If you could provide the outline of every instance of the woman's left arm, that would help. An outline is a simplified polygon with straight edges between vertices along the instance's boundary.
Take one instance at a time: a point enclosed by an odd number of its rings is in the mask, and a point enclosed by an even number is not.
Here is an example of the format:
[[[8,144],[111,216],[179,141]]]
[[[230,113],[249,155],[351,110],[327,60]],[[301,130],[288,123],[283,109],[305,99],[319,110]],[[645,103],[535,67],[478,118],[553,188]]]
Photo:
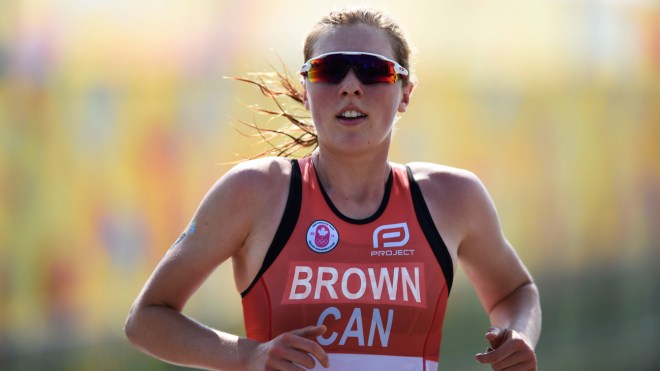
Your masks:
[[[489,316],[492,327],[485,333],[490,345],[487,352],[476,355],[477,362],[491,364],[494,370],[537,370],[537,363],[534,349],[539,339],[541,330],[541,311],[538,290],[530,274],[513,248],[504,236],[493,201],[480,180],[472,174],[462,178],[462,224],[465,228],[457,252],[461,266],[474,287],[483,307]]]

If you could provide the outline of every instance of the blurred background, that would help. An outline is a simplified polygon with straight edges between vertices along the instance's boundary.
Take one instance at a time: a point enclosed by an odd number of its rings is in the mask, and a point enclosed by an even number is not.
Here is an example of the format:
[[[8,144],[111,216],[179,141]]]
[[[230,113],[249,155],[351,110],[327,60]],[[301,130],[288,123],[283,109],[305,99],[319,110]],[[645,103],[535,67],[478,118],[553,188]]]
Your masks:
[[[269,119],[245,108],[247,104],[270,104],[253,86],[222,78],[285,67],[294,72],[302,62],[302,36],[329,9],[351,3],[346,1],[115,0],[111,2],[87,0],[3,0],[0,4],[0,366],[4,370],[164,370],[177,368],[152,359],[129,346],[123,335],[123,322],[131,304],[159,259],[186,227],[205,191],[238,160],[264,150],[257,139],[241,136],[239,120],[267,124]],[[390,159],[397,162],[428,161],[466,168],[478,174],[495,199],[505,232],[535,277],[541,290],[544,320],[538,355],[542,370],[660,370],[660,18],[660,2],[652,0],[442,0],[424,1],[361,1],[387,10],[400,21],[417,50],[415,72],[419,81],[410,106],[397,125]],[[487,346],[483,336],[489,323],[462,271],[458,272],[447,315],[440,366],[444,370],[485,370],[472,357]],[[230,266],[221,266],[193,298],[184,312],[214,327],[243,335],[239,293],[234,288]]]

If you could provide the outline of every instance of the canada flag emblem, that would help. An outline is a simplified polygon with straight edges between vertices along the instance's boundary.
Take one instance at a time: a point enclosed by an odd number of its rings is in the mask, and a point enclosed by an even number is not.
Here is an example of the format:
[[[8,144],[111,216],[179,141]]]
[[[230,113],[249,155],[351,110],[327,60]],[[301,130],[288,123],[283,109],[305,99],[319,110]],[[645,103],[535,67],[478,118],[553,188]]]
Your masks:
[[[338,232],[334,226],[328,222],[323,220],[317,220],[309,226],[307,233],[307,245],[314,251],[320,253],[326,253],[333,249],[337,244],[339,240]]]

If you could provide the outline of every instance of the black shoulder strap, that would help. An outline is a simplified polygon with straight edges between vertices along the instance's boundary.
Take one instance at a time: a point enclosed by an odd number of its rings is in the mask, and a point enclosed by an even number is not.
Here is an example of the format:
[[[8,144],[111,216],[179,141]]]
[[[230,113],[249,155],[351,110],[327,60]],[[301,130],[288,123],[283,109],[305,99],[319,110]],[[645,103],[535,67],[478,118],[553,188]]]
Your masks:
[[[241,293],[241,297],[245,297],[263,274],[275,260],[288,241],[297,223],[300,212],[302,200],[302,176],[300,167],[297,160],[293,159],[291,161],[292,169],[288,197],[283,216],[259,271],[252,282],[246,290]]]
[[[444,275],[448,288],[449,293],[451,290],[454,273],[453,268],[452,259],[442,238],[434,223],[431,215],[420,188],[414,178],[410,167],[406,166],[415,213],[425,236],[431,247]]]

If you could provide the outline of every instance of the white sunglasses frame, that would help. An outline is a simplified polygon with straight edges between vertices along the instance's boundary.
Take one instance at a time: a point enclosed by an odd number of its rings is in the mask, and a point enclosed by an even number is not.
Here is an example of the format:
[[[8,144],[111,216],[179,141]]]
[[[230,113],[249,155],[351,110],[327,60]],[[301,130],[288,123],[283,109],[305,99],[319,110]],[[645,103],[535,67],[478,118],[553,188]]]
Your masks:
[[[311,61],[318,59],[323,58],[330,55],[335,55],[339,54],[344,55],[364,55],[373,56],[385,61],[393,63],[395,71],[398,75],[406,76],[410,75],[409,74],[408,70],[402,66],[397,62],[384,56],[378,54],[366,52],[350,51],[339,51],[335,52],[324,53],[309,59],[303,64],[299,72],[302,74],[308,72],[311,68]]]

